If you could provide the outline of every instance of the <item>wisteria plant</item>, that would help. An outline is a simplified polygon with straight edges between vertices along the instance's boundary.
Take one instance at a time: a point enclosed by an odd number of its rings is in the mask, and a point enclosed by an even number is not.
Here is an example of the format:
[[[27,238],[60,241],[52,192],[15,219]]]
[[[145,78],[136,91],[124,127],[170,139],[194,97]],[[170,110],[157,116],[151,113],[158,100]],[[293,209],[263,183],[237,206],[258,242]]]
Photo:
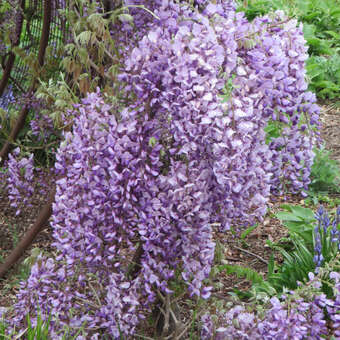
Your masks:
[[[46,323],[50,315],[49,329],[52,339],[60,339],[64,327],[71,326],[75,335],[81,328],[84,333],[79,338],[100,339],[104,333],[116,339],[135,336],[140,322],[157,302],[164,315],[164,336],[172,337],[168,319],[176,321],[170,302],[172,296],[171,283],[179,278],[187,285],[189,295],[208,299],[213,288],[205,285],[214,260],[213,230],[226,231],[232,226],[247,226],[263,218],[271,192],[281,193],[285,190],[303,194],[308,189],[310,170],[314,155],[312,146],[318,139],[318,108],[314,94],[306,91],[305,66],[307,51],[301,26],[280,12],[256,19],[250,23],[242,13],[237,12],[232,1],[195,1],[188,3],[166,0],[148,1],[123,1],[132,19],[119,22],[120,35],[113,31],[101,8],[87,17],[87,8],[75,8],[75,15],[83,15],[90,30],[94,19],[103,24],[94,29],[106,39],[100,60],[115,61],[118,54],[121,58],[118,72],[98,67],[84,48],[92,40],[82,41],[79,34],[74,34],[73,51],[82,50],[78,57],[89,62],[89,76],[96,71],[101,76],[88,86],[79,88],[80,93],[84,93],[105,78],[112,80],[116,94],[104,87],[88,94],[70,110],[64,112],[65,126],[64,138],[56,154],[55,171],[57,176],[55,201],[51,220],[56,258],[40,257],[33,267],[27,282],[22,282],[15,307],[16,315],[10,322],[10,327],[25,328],[28,314],[33,327],[38,321],[36,306],[40,307],[39,318]],[[266,138],[265,126],[274,121],[281,125],[281,137]],[[273,299],[272,319],[275,319],[279,303]],[[314,307],[312,315],[320,315],[319,307]],[[312,308],[307,305],[303,311],[307,313]],[[324,323],[320,322],[320,332],[324,331]],[[67,64],[74,71],[74,64]]]

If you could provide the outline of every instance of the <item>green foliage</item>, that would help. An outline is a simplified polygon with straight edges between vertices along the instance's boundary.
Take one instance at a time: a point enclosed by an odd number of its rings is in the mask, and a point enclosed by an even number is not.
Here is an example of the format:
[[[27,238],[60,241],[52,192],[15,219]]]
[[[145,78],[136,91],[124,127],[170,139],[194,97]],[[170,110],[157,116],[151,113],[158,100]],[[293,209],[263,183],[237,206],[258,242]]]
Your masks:
[[[316,220],[314,214],[314,213],[311,209],[305,208],[299,206],[287,205],[283,205],[280,207],[286,210],[276,213],[276,217],[280,219],[288,230],[291,238],[295,240],[299,237],[309,247],[313,247],[313,232],[314,228],[313,224]]]
[[[32,326],[31,321],[29,315],[27,315],[27,322],[28,326],[27,331],[27,340],[48,340],[48,331],[51,319],[51,315],[49,315],[49,317],[47,321],[42,320],[41,315],[38,313],[36,326],[34,327]]]
[[[276,213],[276,217],[280,219],[289,232],[289,238],[282,239],[280,242],[274,243],[268,240],[267,245],[282,256],[283,261],[280,265],[274,261],[274,256],[272,255],[268,264],[268,272],[266,280],[253,269],[235,265],[221,265],[217,266],[217,272],[226,271],[227,274],[235,274],[239,277],[243,277],[252,282],[253,286],[251,291],[246,293],[234,290],[239,297],[243,298],[245,297],[250,298],[263,293],[269,296],[279,295],[289,289],[296,289],[300,283],[305,283],[308,279],[309,272],[315,273],[316,265],[314,261],[316,242],[316,232],[319,232],[321,243],[321,252],[324,259],[323,266],[326,266],[336,258],[338,254],[338,243],[333,241],[331,232],[332,226],[332,222],[327,229],[321,225],[315,230],[316,219],[312,210],[304,207],[288,205],[282,205],[283,211]],[[326,294],[330,294],[328,286],[324,285],[322,289]]]
[[[278,121],[269,120],[266,127],[265,126],[264,130],[266,134],[266,144],[269,144],[273,138],[277,138],[280,137],[282,131],[283,125]]]
[[[308,59],[306,67],[309,79],[310,79],[310,89],[318,94],[318,97],[324,99],[328,98],[333,99],[339,98],[340,92],[340,56],[337,54],[330,56],[313,56]]]
[[[255,230],[258,225],[259,224],[255,224],[255,225],[249,227],[241,233],[241,237],[240,235],[241,240],[245,240],[245,239],[251,232]]]
[[[257,228],[258,224],[256,224],[254,225],[249,227],[242,232],[240,236],[240,241],[242,245],[242,247],[247,248],[249,248],[249,246],[247,242],[246,241],[247,236],[253,231]]]
[[[331,197],[325,192],[318,192],[310,191],[308,196],[304,201],[307,206],[317,206],[321,204],[326,204],[328,208],[332,208],[336,207],[340,205],[340,197]]]
[[[315,264],[313,260],[314,254],[313,250],[306,246],[303,240],[296,237],[295,239],[291,240],[292,250],[288,251],[281,246],[272,244],[269,240],[268,244],[273,249],[277,250],[282,256],[284,260],[282,264],[278,265],[273,262],[271,264],[272,270],[268,272],[267,281],[277,292],[282,292],[284,288],[295,289],[298,282],[304,282],[307,278],[309,272],[314,272],[315,268]]]
[[[9,339],[5,334],[7,333],[5,333],[6,331],[6,327],[5,323],[0,320],[0,340],[4,340]]]
[[[262,283],[263,279],[261,275],[256,271],[252,269],[237,265],[232,265],[224,264],[222,265],[218,265],[217,268],[218,272],[222,272],[225,271],[227,275],[228,274],[236,274],[238,278],[244,277],[245,278],[250,281],[254,283]]]
[[[324,147],[314,150],[315,154],[315,158],[311,170],[311,183],[308,189],[313,192],[327,191],[328,192],[340,192],[340,171],[339,164],[334,160],[330,159],[330,151],[327,151]]]
[[[318,223],[318,228],[315,228],[316,222],[313,211],[310,209],[297,206],[283,205],[285,211],[279,212],[276,215],[289,230],[292,249],[289,253],[283,246],[273,244],[268,240],[268,244],[274,249],[279,251],[285,260],[282,265],[277,267],[277,271],[269,274],[267,279],[279,292],[284,287],[295,289],[298,281],[302,282],[306,280],[309,272],[314,272],[316,267],[314,261],[315,249],[318,243],[316,233],[319,233],[321,246],[321,253],[324,259],[324,263],[327,263],[334,259],[338,253],[338,243],[333,241],[331,232],[332,224],[331,222],[328,227],[324,227],[324,223]]]
[[[69,86],[65,80],[64,74],[60,73],[58,77],[55,77],[55,79],[51,79],[47,82],[40,81],[40,85],[37,90],[36,95],[37,98],[42,100],[48,105],[49,109],[47,110],[43,110],[41,114],[48,114],[52,119],[55,126],[60,129],[65,128],[63,125],[64,123],[62,118],[64,113],[72,110],[73,105],[78,103],[79,99]]]
[[[49,332],[49,328],[51,320],[51,316],[50,314],[47,320],[43,320],[40,314],[38,312],[36,323],[34,327],[28,314],[26,318],[27,322],[27,327],[20,332],[16,332],[14,328],[8,336],[6,333],[7,326],[5,321],[0,319],[0,340],[17,340],[21,339],[30,340],[50,340],[51,338]],[[75,340],[82,331],[82,327],[77,331],[75,335],[70,335],[75,332],[68,327],[61,335],[63,340]]]
[[[6,324],[4,320],[0,320],[0,340],[11,339],[40,340],[50,340],[49,333],[49,327],[51,319],[51,314],[48,319],[44,321],[39,313],[38,314],[35,327],[33,326],[29,315],[27,315],[27,328],[19,333],[15,332],[15,330],[9,335],[6,334]]]

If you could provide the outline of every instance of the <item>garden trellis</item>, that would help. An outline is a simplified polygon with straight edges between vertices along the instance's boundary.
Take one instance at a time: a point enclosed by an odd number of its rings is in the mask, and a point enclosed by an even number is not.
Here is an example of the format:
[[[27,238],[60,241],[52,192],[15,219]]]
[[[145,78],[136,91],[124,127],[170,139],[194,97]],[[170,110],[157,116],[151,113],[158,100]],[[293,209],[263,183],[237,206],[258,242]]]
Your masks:
[[[58,14],[59,10],[65,8],[65,2],[58,0],[30,0],[28,1],[22,1],[15,14],[16,16],[17,26],[15,30],[16,39],[13,43],[14,46],[19,46],[27,55],[30,53],[35,55],[40,65],[43,65],[43,59],[46,47],[51,46],[56,50],[65,40],[67,34],[66,21]],[[1,63],[3,67],[2,77],[0,83],[0,96],[5,97],[11,89],[7,86],[11,84],[15,93],[22,93],[28,92],[31,84],[26,81],[28,73],[28,66],[24,63],[23,59],[9,52],[4,54],[1,59]],[[10,60],[14,57],[14,61]]]
[[[48,46],[52,46],[52,53],[56,51],[59,46],[64,43],[67,36],[67,29],[66,22],[59,14],[59,10],[67,8],[65,1],[59,0],[31,0],[27,1],[21,0],[15,12],[16,22],[14,36],[12,43],[12,48],[19,47],[26,55],[30,54],[35,57],[39,67],[43,67],[45,53]],[[29,74],[28,66],[24,62],[23,58],[16,56],[14,52],[10,51],[2,56],[1,63],[3,67],[0,83],[0,99],[15,93],[14,98],[25,95],[30,96],[35,92],[37,84],[37,78],[33,77],[29,83],[26,80]],[[29,246],[36,235],[46,223],[51,213],[51,207],[54,195],[52,192],[48,205],[42,209],[37,220],[32,229],[30,229],[8,258],[0,267],[0,277],[17,261],[25,249]],[[11,142],[14,141],[23,127],[30,109],[29,104],[23,104],[20,110],[19,116],[13,128],[7,141],[3,143],[0,153],[0,162],[2,163],[7,157],[10,150]],[[14,105],[5,101],[5,104]]]
[[[33,76],[30,82],[25,81],[29,75],[28,68],[23,59],[26,55],[31,54],[37,61],[38,67],[42,67],[44,63],[44,58],[47,46],[53,46],[54,50],[65,40],[66,34],[66,25],[64,20],[59,16],[58,11],[66,6],[64,2],[57,0],[46,0],[44,1],[33,0],[29,1],[20,1],[20,7],[15,11],[16,19],[16,25],[14,34],[15,38],[13,42],[14,47],[18,47],[21,51],[21,56],[16,56],[14,52],[5,53],[2,60],[3,68],[2,78],[0,82],[0,94],[4,97],[8,96],[13,90],[17,93],[21,95],[25,94],[30,97],[35,91],[37,83],[37,77]],[[15,139],[24,125],[27,116],[29,112],[29,104],[24,104],[20,112],[18,119],[11,132],[8,140],[4,143],[0,152],[0,157],[2,163],[7,156],[10,148],[10,141]],[[7,85],[12,83],[12,87]]]
[[[26,55],[31,54],[41,70],[44,64],[44,59],[47,47],[52,47],[52,55],[67,41],[71,39],[71,35],[65,15],[61,15],[60,11],[64,10],[64,14],[71,8],[76,5],[66,0],[12,0],[17,4],[15,8],[15,26],[13,30],[15,38],[11,40],[11,47],[21,49],[22,57]],[[38,78],[33,76],[31,81],[27,82],[27,79],[30,74],[29,68],[22,59],[12,51],[6,52],[6,48],[3,47],[0,40],[0,62],[2,66],[0,70],[0,108],[3,107],[7,109],[14,105],[18,105],[17,99],[21,97],[31,98],[37,88]],[[0,278],[4,275],[30,245],[36,236],[46,224],[52,212],[52,204],[54,200],[55,189],[52,188],[46,204],[41,210],[34,224],[27,232],[19,243],[5,261],[0,266]],[[22,105],[16,122],[9,135],[8,139],[3,142],[0,151],[0,166],[7,158],[11,147],[11,143],[16,140],[17,136],[24,126],[25,122],[30,110],[29,103]],[[103,9],[106,13],[112,10],[118,5],[110,0],[103,0]],[[1,53],[4,48],[5,53]]]

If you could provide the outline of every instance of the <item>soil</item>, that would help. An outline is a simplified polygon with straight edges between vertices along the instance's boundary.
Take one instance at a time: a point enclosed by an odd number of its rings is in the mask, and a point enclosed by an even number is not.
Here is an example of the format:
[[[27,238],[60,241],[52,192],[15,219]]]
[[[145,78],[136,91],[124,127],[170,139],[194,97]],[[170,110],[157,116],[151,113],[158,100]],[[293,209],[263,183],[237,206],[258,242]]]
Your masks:
[[[297,195],[290,195],[286,198],[278,197],[270,202],[267,216],[243,241],[229,233],[215,233],[215,240],[222,245],[222,256],[225,264],[237,264],[253,268],[265,277],[267,270],[267,263],[273,251],[265,244],[268,239],[275,242],[287,235],[287,231],[274,216],[275,212],[279,210],[280,205],[284,203],[304,205],[304,199]],[[32,199],[32,207],[24,207],[20,215],[15,217],[15,210],[9,206],[8,198],[0,194],[0,262],[6,257],[17,242],[33,223],[40,209],[47,199],[47,195],[36,194]],[[322,106],[321,120],[322,124],[321,136],[325,143],[327,149],[332,151],[332,157],[340,162],[340,110],[333,105]],[[13,305],[16,293],[18,292],[20,280],[24,278],[22,263],[16,265],[7,275],[5,279],[0,280],[0,308]],[[213,296],[220,299],[228,299],[228,292],[236,287],[241,290],[249,288],[249,282],[232,275],[220,275],[218,279],[218,289],[213,290]],[[51,230],[48,226],[38,236],[28,251],[22,256],[22,261],[31,255],[32,249],[37,248],[45,252],[51,253]],[[188,308],[184,302],[179,307]]]
[[[322,126],[321,135],[322,138],[325,142],[326,148],[332,152],[332,158],[340,162],[340,108],[335,105],[337,104],[332,104],[327,106],[322,106],[322,113],[320,116]]]

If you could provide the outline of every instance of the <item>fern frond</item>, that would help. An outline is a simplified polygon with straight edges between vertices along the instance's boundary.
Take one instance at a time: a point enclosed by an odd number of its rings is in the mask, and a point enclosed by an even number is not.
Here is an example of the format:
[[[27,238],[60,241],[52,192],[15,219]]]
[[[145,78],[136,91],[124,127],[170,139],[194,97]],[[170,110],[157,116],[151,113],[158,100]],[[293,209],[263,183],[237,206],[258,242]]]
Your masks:
[[[264,282],[264,281],[263,277],[254,270],[253,269],[237,265],[230,265],[224,264],[226,265],[221,265],[217,266],[217,267],[220,272],[225,270],[227,274],[236,274],[238,278],[244,277],[248,280],[255,284],[260,284]]]

